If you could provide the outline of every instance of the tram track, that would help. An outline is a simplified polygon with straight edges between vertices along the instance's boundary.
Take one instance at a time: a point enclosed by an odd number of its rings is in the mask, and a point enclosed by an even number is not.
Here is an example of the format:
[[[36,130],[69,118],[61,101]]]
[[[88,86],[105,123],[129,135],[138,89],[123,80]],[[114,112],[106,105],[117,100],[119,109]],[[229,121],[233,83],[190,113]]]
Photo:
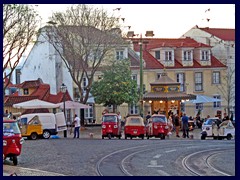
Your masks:
[[[216,169],[213,165],[211,165],[209,161],[211,158],[213,156],[217,154],[222,153],[228,151],[232,151],[232,149],[220,148],[215,148],[213,149],[203,150],[192,153],[186,156],[182,159],[182,165],[185,169],[193,175],[198,176],[233,176],[221,170]],[[201,169],[198,167],[201,166]]]

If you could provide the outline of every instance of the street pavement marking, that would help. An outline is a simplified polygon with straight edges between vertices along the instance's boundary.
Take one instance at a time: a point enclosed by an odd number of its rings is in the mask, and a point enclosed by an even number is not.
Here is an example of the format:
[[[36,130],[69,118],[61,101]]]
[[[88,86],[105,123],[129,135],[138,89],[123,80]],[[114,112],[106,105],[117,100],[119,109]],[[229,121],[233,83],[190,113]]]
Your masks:
[[[153,157],[154,158],[158,158],[162,156],[161,154],[158,154]]]
[[[158,173],[162,176],[171,176],[171,175],[162,170],[157,170]]]
[[[177,150],[175,149],[171,149],[173,150],[164,151],[167,153],[173,152]]]
[[[146,167],[163,167],[163,165],[157,165],[157,161],[155,160],[151,160],[150,163],[151,164]]]

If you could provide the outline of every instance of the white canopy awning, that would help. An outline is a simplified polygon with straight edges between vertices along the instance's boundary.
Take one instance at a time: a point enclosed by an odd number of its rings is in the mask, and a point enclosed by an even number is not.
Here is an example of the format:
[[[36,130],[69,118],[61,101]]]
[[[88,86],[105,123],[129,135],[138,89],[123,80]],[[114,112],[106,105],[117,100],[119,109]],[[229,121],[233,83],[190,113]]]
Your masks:
[[[71,101],[66,101],[65,104],[65,108],[68,109],[84,109],[91,108],[91,106],[88,106],[88,105],[77,102]],[[61,109],[62,108],[63,110],[64,106],[64,103],[62,102],[60,103],[58,103]]]
[[[38,99],[34,99],[32,100],[23,102],[15,104],[13,104],[14,109],[15,108],[30,109],[35,109],[50,108],[57,108],[61,105],[52,103],[45,101],[43,101]]]
[[[188,104],[189,103],[195,103],[193,104],[202,103],[207,103],[220,102],[223,100],[219,99],[218,99],[211,97],[203,95],[196,95],[196,99],[195,100],[191,100],[184,102]]]

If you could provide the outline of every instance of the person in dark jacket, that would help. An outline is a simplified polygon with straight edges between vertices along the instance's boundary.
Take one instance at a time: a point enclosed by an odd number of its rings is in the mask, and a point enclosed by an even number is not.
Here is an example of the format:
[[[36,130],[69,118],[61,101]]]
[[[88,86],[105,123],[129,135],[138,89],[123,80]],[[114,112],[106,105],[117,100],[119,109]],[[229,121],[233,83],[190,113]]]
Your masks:
[[[185,137],[189,138],[189,132],[188,123],[189,117],[185,115],[187,114],[184,113],[182,119],[182,126],[183,134],[183,138],[187,138]]]

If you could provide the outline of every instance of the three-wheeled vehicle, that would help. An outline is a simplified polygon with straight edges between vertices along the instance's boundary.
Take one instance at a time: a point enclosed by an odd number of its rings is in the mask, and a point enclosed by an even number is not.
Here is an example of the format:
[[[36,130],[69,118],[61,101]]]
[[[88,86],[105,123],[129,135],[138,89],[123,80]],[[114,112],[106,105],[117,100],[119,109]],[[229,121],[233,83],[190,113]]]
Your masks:
[[[226,138],[227,140],[231,140],[235,135],[235,129],[231,121],[232,120],[227,120],[222,122],[218,117],[214,117],[216,118],[210,118],[206,120],[202,126],[201,139],[203,140],[207,138],[205,137],[213,137],[213,139],[222,139]]]
[[[148,119],[148,122],[146,128],[146,134],[148,140],[149,138],[150,137],[158,137],[162,139],[165,139],[169,132],[169,128],[167,119],[165,115],[159,114],[155,114],[151,116],[152,117]]]
[[[27,137],[29,139],[36,140],[37,138],[42,136],[43,134],[43,130],[42,126],[41,121],[40,121],[38,116],[35,116],[27,122],[28,119],[26,118],[22,118],[18,120],[19,125],[22,137]]]
[[[16,120],[4,119],[3,122],[3,160],[4,160],[9,157],[13,162],[14,165],[17,165],[18,163],[17,155],[18,156],[20,155],[23,141],[20,130],[18,124]]]
[[[130,115],[130,116],[126,118],[124,130],[125,138],[126,140],[129,136],[131,140],[134,137],[139,137],[143,139],[144,139],[145,133],[145,127],[144,120],[141,116],[137,115]]]
[[[107,113],[102,116],[102,139],[104,139],[104,137],[108,137],[110,139],[113,137],[119,137],[117,138],[121,139],[121,121],[119,119],[117,114],[113,113]]]

